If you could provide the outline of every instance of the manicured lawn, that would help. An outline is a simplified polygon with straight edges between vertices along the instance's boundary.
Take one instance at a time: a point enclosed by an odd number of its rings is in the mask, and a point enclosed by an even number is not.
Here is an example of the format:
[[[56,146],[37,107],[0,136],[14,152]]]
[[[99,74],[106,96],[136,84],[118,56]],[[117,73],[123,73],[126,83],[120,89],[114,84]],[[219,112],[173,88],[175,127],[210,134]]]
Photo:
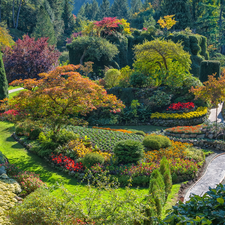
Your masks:
[[[21,88],[21,86],[8,86],[8,90],[13,90],[14,89]]]

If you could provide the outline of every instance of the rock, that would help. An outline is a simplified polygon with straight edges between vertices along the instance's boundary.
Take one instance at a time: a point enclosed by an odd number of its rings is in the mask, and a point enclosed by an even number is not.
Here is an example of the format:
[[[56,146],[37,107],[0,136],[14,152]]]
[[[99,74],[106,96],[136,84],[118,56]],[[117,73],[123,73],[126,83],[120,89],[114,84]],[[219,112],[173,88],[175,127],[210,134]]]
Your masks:
[[[0,175],[0,179],[8,179],[10,177],[6,176],[8,175],[4,173]]]
[[[213,139],[214,135],[213,134],[209,134],[208,137],[209,139]]]
[[[4,166],[3,166],[1,167],[0,168],[0,175],[5,174],[6,174],[6,171]]]

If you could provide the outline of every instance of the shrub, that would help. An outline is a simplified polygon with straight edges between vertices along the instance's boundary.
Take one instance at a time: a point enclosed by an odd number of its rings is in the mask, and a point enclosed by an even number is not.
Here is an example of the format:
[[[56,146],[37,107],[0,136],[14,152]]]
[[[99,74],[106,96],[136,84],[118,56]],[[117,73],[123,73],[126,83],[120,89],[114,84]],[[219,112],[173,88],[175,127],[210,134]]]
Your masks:
[[[144,148],[141,142],[133,140],[123,140],[125,141],[121,141],[117,142],[113,150],[116,158],[117,158],[118,163],[126,164],[129,163],[136,163],[141,159],[143,158],[144,154]]]
[[[195,160],[197,162],[202,162],[203,164],[205,157],[203,151],[200,149],[199,149],[192,147],[188,147],[185,151],[186,156],[185,157],[185,158]]]
[[[169,138],[165,137],[166,136],[156,135],[149,135],[145,137],[143,141],[143,145],[147,148],[149,148],[153,150],[159,150],[161,148],[165,148],[171,146],[172,144]]]
[[[101,155],[97,153],[88,153],[90,154],[86,154],[82,161],[83,164],[88,168],[89,168],[94,165],[97,164],[103,164],[104,162],[104,157]]]
[[[149,98],[149,100],[153,106],[157,107],[158,108],[163,107],[161,106],[169,105],[171,102],[172,95],[166,93],[160,90],[156,90],[158,91],[155,91],[153,96]]]
[[[109,69],[105,74],[104,81],[106,82],[106,86],[107,88],[111,88],[117,86],[119,83],[120,78],[121,74],[119,70],[115,69]]]
[[[65,203],[67,203],[67,199],[59,199],[53,196],[48,190],[41,188],[40,188],[25,198],[25,199],[22,204],[20,204],[10,210],[8,214],[11,222],[18,225],[31,224],[40,224],[44,225],[53,224],[58,225],[62,224],[63,220],[62,217],[66,217],[65,207]]]
[[[224,224],[224,216],[225,212],[224,208],[225,186],[219,183],[215,189],[211,189],[205,194],[201,197],[197,195],[192,196],[188,202],[184,203],[180,202],[175,206],[173,206],[172,212],[165,218],[164,223],[159,224],[183,224],[183,221],[185,221],[185,224],[207,224],[220,225]]]
[[[146,136],[146,133],[143,131],[134,131],[135,134],[139,135]]]
[[[152,137],[148,136],[146,136],[143,141],[143,145],[147,148],[149,148],[153,150],[159,150],[161,147],[161,143],[157,140]]]
[[[26,196],[34,191],[38,188],[45,185],[41,180],[40,181],[39,175],[29,172],[25,171],[26,172],[22,171],[23,172],[19,172],[17,176],[16,174],[14,177],[19,183],[20,184],[23,191],[19,194],[22,196]]]
[[[19,174],[20,171],[21,173],[21,169],[20,169],[14,164],[10,164],[7,162],[1,165],[4,166],[7,172],[7,175],[11,177],[12,177]]]
[[[130,85],[134,87],[144,87],[142,86],[146,85],[148,79],[147,76],[146,76],[143,74],[139,72],[133,72],[130,77],[129,80]]]

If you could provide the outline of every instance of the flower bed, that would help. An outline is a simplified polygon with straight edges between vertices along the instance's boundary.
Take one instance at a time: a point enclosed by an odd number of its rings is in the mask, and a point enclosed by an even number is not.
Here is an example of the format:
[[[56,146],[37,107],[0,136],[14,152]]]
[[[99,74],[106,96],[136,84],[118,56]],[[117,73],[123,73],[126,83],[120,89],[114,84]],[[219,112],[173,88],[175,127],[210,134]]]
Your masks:
[[[186,149],[190,149],[191,145],[172,141],[172,146],[171,146],[157,150],[149,151],[146,147],[146,151],[140,163],[122,165],[117,163],[113,153],[113,147],[119,140],[124,140],[121,136],[126,140],[135,138],[142,143],[144,137],[139,135],[122,133],[122,132],[111,131],[71,126],[66,128],[69,130],[69,136],[72,129],[82,136],[86,136],[85,140],[96,140],[100,142],[105,134],[106,140],[110,139],[111,148],[107,147],[104,145],[100,145],[99,150],[89,146],[88,148],[84,146],[83,147],[90,150],[92,152],[100,154],[104,156],[105,160],[104,164],[97,164],[91,167],[90,169],[93,175],[97,175],[100,173],[105,172],[117,177],[122,186],[128,185],[130,177],[132,177],[132,185],[137,186],[148,186],[151,173],[154,169],[158,168],[161,160],[163,156],[166,156],[170,163],[174,182],[179,182],[191,179],[196,176],[201,163],[191,158],[187,157]],[[79,159],[82,159],[88,151],[85,153],[82,149],[82,154],[80,154],[81,145],[77,146],[79,150],[78,153],[72,154],[68,147],[74,140],[70,140],[67,144],[53,150],[51,155],[46,155],[45,158],[55,167],[66,172],[71,175],[79,179],[84,177],[85,173],[89,171]],[[72,153],[76,152],[76,144],[72,148]],[[66,134],[64,129],[63,134],[64,139]],[[39,149],[34,151],[39,155]],[[29,146],[28,144],[29,149],[34,150]],[[92,145],[96,145],[95,141]],[[72,159],[69,155],[73,155]],[[99,139],[96,138],[98,134]]]
[[[183,112],[185,109],[185,111],[188,110],[192,110],[196,107],[195,106],[193,102],[189,102],[185,103],[177,102],[179,103],[172,103],[167,109],[167,111],[179,111]]]
[[[156,118],[157,119],[191,119],[201,117],[207,114],[207,107],[198,107],[196,111],[185,113],[180,114],[178,113],[163,113],[155,112],[157,113],[152,113],[151,118],[152,119]]]
[[[199,125],[195,126],[179,126],[165,129],[166,132],[181,134],[185,133],[186,135],[186,133],[189,134],[200,134],[202,133],[201,128],[202,130],[202,125]]]

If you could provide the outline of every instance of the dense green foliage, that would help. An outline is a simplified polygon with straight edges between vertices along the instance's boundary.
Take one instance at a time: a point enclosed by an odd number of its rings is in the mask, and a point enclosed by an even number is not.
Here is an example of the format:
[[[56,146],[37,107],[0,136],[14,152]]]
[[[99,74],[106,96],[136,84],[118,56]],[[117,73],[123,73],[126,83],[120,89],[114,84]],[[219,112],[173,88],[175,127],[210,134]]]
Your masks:
[[[144,155],[144,148],[141,142],[133,140],[123,140],[125,141],[121,141],[117,142],[113,150],[113,151],[118,162],[119,163],[125,164],[132,163],[136,163],[142,159]]]
[[[208,80],[208,76],[211,75],[216,74],[216,78],[220,77],[221,70],[220,67],[220,63],[219,61],[211,60],[206,60],[201,62],[200,71],[200,76],[199,78],[202,83]]]
[[[6,77],[6,75],[3,62],[2,55],[0,51],[0,100],[2,100],[6,98],[8,98],[8,83]]]
[[[88,153],[90,154],[86,154],[82,160],[82,163],[88,168],[89,168],[94,165],[97,164],[103,164],[104,162],[104,157],[102,155],[95,153]]]
[[[199,225],[202,224],[207,224],[220,225],[224,224],[224,207],[225,187],[220,183],[215,189],[209,188],[211,189],[201,197],[197,195],[192,196],[190,200],[185,203],[179,202],[178,206],[174,206],[172,211],[161,224],[171,224],[187,223]]]
[[[144,138],[143,143],[143,145],[147,148],[153,150],[159,150],[161,148],[165,148],[171,146],[171,142],[170,139],[165,136],[157,135],[148,135]]]

